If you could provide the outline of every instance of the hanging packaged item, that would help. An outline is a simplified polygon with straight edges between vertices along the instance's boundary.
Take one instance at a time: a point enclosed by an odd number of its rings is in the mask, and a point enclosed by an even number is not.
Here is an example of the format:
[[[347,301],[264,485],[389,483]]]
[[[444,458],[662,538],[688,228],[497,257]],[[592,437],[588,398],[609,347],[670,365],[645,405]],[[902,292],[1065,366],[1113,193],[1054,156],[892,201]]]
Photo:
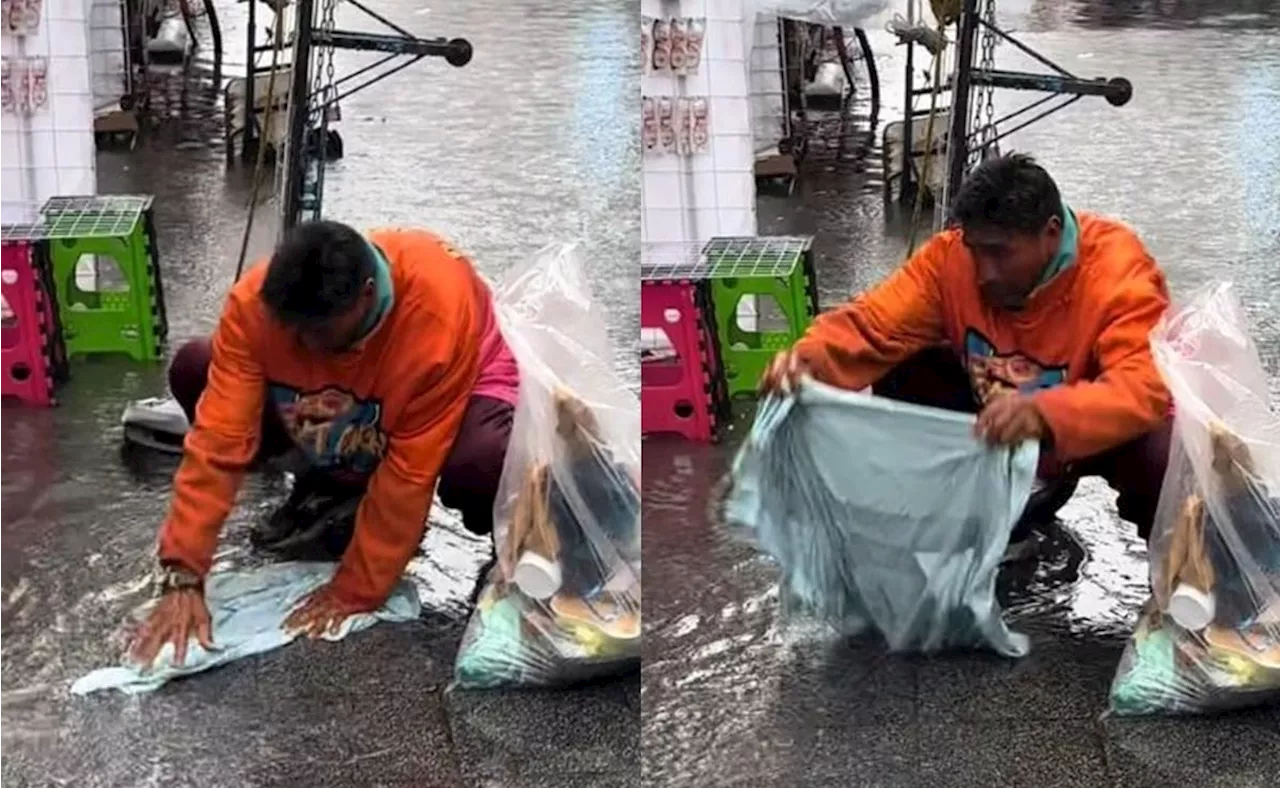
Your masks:
[[[1180,310],[1167,316],[1152,334],[1152,349],[1158,367],[1174,398],[1175,412],[1170,457],[1149,545],[1153,593],[1126,648],[1111,689],[1110,710],[1119,715],[1202,713],[1280,700],[1280,416],[1270,399],[1267,374],[1248,332],[1247,321],[1230,285],[1216,284],[1202,289]]]
[[[657,19],[653,27],[653,48],[651,60],[653,71],[665,71],[670,68],[671,46],[671,21],[666,19]]]
[[[652,39],[655,19],[647,16],[641,16],[641,23],[640,39],[641,53],[641,69],[642,73],[646,73],[651,69],[652,55]]]
[[[660,148],[663,153],[674,154],[678,152],[676,131],[675,100],[669,96],[664,96],[657,99]]]
[[[694,154],[704,153],[708,150],[709,136],[709,99],[705,97],[695,97],[690,100],[688,121],[690,129],[690,152]]]
[[[18,36],[30,36],[38,32],[43,14],[43,0],[4,0],[3,9],[3,25],[5,32]]]
[[[656,153],[659,139],[657,111],[657,102],[655,98],[644,96],[642,100],[642,120],[641,129],[642,151],[645,155]]]
[[[892,651],[935,651],[952,647],[987,647],[1005,656],[1018,657],[1028,653],[1029,639],[1006,628],[995,593],[997,575],[1010,532],[1030,496],[1039,450],[1032,441],[1016,448],[990,448],[973,436],[974,416],[849,392],[807,380],[792,397],[772,396],[761,404],[749,436],[735,462],[725,513],[727,521],[778,563],[785,609],[819,618],[847,636],[876,630]]]
[[[676,115],[677,139],[677,150],[680,155],[688,156],[693,152],[692,139],[692,122],[691,99],[687,97],[677,98]]]
[[[4,112],[14,113],[18,111],[17,97],[15,91],[16,80],[21,71],[17,63],[13,62],[8,58],[4,58],[2,62],[2,75],[0,75],[0,105]]]
[[[685,48],[681,74],[695,74],[699,70],[706,27],[706,20],[702,18],[689,18],[684,20]]]
[[[706,152],[709,141],[708,97],[682,97],[677,100],[675,114],[676,140],[675,152],[683,156],[687,156]]]
[[[48,58],[36,57],[38,58],[28,58],[25,63],[25,72],[27,84],[25,110],[30,111],[44,108],[48,98]]]
[[[514,272],[494,291],[502,329],[521,371],[521,388],[494,514],[498,557],[464,635],[455,666],[455,683],[461,689],[565,684],[637,668],[641,641],[639,466],[639,402],[615,374],[604,318],[592,301],[585,273],[573,246],[545,249],[532,263]]]
[[[670,43],[669,64],[671,71],[677,74],[685,74],[687,50],[686,23],[682,18],[669,19],[670,31]]]
[[[28,76],[26,58],[14,58],[9,60],[9,83],[13,88],[13,102],[14,110],[20,115],[27,115],[31,109],[31,80]]]

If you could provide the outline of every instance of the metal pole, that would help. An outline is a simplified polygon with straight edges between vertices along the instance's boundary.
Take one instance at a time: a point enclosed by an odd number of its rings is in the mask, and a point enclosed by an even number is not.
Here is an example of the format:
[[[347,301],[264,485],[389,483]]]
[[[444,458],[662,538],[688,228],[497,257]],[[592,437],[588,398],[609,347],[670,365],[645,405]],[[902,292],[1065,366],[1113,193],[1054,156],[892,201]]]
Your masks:
[[[950,165],[948,176],[948,199],[954,199],[964,178],[968,156],[967,137],[971,76],[975,36],[978,25],[978,0],[964,0],[962,14],[959,21],[959,44],[955,76],[952,87],[951,126],[947,149]]]
[[[310,112],[309,85],[310,60],[314,19],[314,0],[297,0],[295,7],[296,18],[292,64],[292,82],[289,100],[289,131],[287,141],[287,154],[281,223],[282,232],[289,230],[297,224],[301,209],[301,199],[308,157],[306,147],[309,143],[307,137]]]
[[[910,41],[906,45],[906,66],[904,104],[906,109],[903,121],[903,147],[901,184],[899,198],[900,204],[908,205],[914,202],[916,186],[913,179],[914,149],[912,133],[912,123],[914,91],[913,83],[914,77],[914,44]]]
[[[244,127],[241,138],[242,148],[242,161],[248,161],[256,155],[258,139],[256,124],[255,97],[256,41],[256,9],[258,0],[249,0],[246,55],[247,59],[244,95]]]

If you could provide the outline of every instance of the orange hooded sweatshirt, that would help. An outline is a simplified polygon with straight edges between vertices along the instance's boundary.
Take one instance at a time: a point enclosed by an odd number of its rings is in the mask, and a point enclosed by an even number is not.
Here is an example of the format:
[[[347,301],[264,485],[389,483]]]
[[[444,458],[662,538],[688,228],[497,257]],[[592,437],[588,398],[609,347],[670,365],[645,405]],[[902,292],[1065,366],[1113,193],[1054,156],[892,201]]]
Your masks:
[[[1136,235],[1123,224],[1098,216],[1078,214],[1079,232],[1074,263],[1034,290],[1021,311],[1009,312],[985,306],[980,296],[974,262],[956,229],[939,233],[887,279],[844,306],[821,315],[794,348],[818,380],[849,389],[861,389],[876,382],[895,365],[929,346],[950,345],[961,357],[977,399],[983,405],[1002,390],[1014,389],[1034,396],[1051,431],[1055,458],[1064,464],[1105,451],[1153,429],[1168,413],[1171,398],[1154,365],[1148,336],[1169,304],[1164,277]]]
[[[195,424],[187,434],[170,510],[159,535],[159,557],[204,575],[210,568],[220,530],[233,504],[242,476],[257,452],[264,407],[277,407],[289,435],[338,474],[368,477],[368,486],[357,513],[354,535],[332,582],[341,599],[372,610],[386,599],[420,543],[438,475],[454,441],[479,372],[483,330],[493,319],[490,293],[469,262],[437,237],[421,231],[387,230],[368,235],[387,260],[395,301],[378,326],[354,349],[336,357],[312,354],[270,316],[259,295],[268,266],[259,263],[232,288],[213,337],[208,382],[197,408]]]

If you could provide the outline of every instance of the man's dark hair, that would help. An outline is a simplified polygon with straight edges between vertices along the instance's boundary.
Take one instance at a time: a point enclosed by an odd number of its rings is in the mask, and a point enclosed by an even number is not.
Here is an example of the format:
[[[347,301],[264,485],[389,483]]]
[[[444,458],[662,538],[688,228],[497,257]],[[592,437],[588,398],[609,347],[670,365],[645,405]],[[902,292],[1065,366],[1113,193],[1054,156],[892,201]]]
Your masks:
[[[374,262],[367,242],[355,229],[337,222],[315,221],[301,224],[288,231],[272,256],[261,291],[261,297],[272,314],[285,324],[297,326],[316,325],[351,309],[356,302],[364,284],[374,273]]]
[[[953,200],[951,208],[951,220],[963,228],[988,228],[1024,233],[1039,233],[1052,216],[1062,217],[1062,202],[1059,190],[1050,175],[1027,154],[1010,153],[983,161],[963,182]]]

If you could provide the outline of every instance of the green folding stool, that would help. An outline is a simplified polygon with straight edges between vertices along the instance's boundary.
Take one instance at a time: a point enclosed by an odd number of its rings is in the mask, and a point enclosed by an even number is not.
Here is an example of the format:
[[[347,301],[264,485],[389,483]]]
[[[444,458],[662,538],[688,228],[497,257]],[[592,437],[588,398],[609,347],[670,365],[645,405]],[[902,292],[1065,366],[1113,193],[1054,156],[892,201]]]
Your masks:
[[[125,354],[138,361],[159,360],[168,329],[151,215],[151,196],[104,195],[87,197],[54,197],[41,210],[66,347],[69,355]],[[111,259],[122,273],[124,290],[84,290],[76,282],[77,265],[86,256]]]
[[[791,345],[801,337],[818,311],[815,274],[812,258],[812,236],[763,236],[735,238],[725,237],[711,239],[701,250],[708,267],[720,355],[730,397],[756,393],[758,382],[775,354]],[[745,330],[738,321],[739,304],[745,297],[770,297],[783,313],[785,326],[771,331],[758,326],[755,331]]]

